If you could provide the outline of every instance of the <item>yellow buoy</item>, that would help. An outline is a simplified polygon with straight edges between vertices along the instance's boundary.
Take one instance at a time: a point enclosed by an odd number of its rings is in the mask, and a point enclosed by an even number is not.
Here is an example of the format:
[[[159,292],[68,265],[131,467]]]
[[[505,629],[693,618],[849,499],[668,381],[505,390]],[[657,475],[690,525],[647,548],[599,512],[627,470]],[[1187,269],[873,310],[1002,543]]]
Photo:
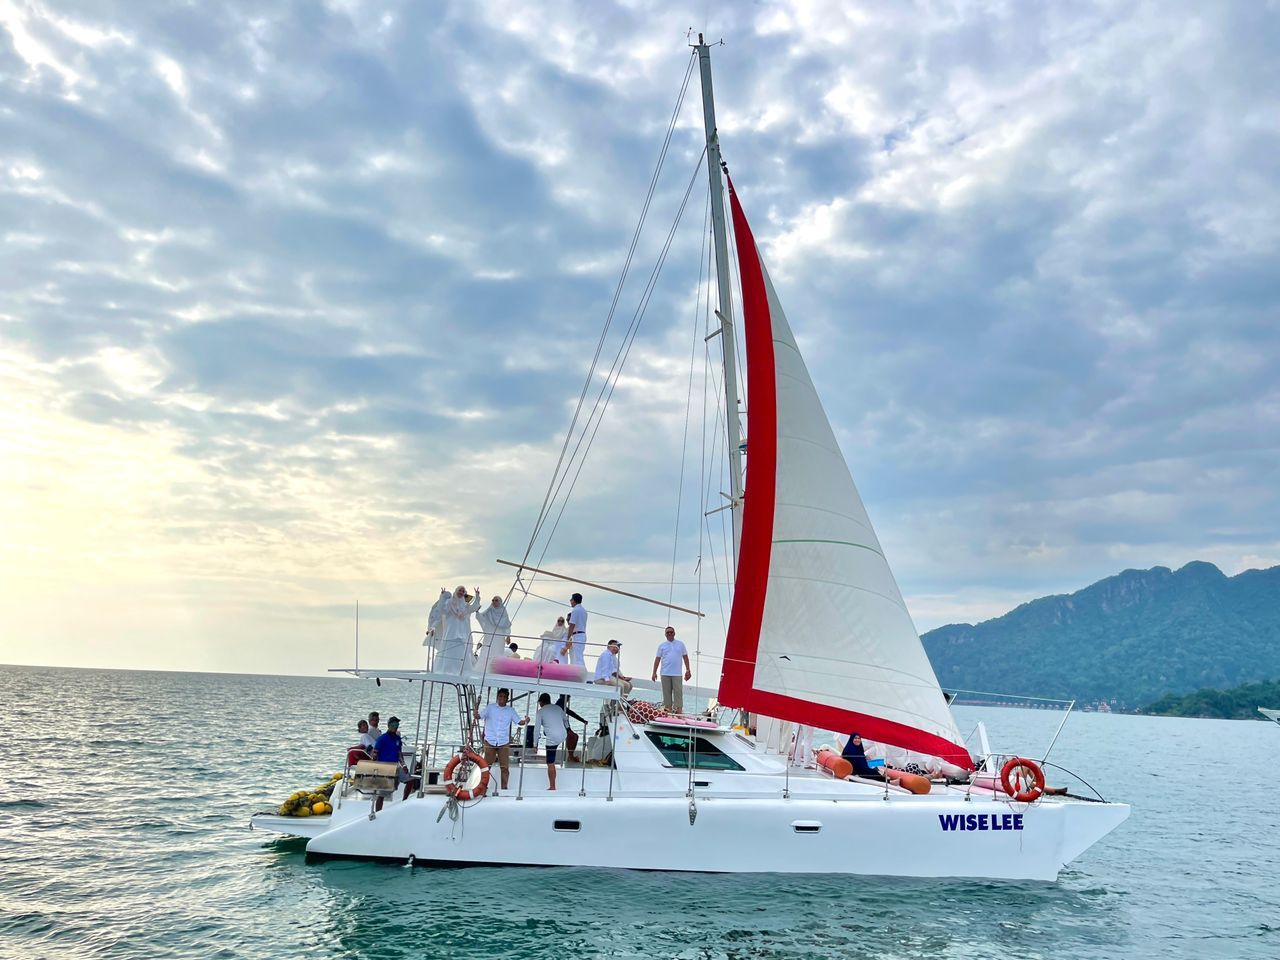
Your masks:
[[[300,817],[307,817],[311,816],[312,812],[311,808],[306,806],[301,806],[298,810],[296,815]]]
[[[311,811],[317,815],[321,815],[325,813],[325,803],[322,801],[312,804]]]

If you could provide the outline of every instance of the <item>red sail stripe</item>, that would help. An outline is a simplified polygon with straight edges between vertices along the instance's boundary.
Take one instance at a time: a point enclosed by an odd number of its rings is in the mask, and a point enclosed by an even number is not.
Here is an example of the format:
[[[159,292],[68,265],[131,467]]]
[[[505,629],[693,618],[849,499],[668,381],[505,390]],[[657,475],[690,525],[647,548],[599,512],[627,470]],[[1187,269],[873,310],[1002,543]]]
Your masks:
[[[763,275],[755,242],[731,180],[727,177],[739,266],[743,303],[743,322],[750,397],[749,449],[747,459],[740,547],[718,699],[722,704],[749,709],[770,566],[776,490],[777,431],[776,387],[772,325]]]
[[[743,299],[743,322],[751,412],[740,549],[718,697],[721,704],[788,721],[839,732],[856,731],[871,740],[941,758],[967,769],[973,769],[973,761],[964,746],[911,726],[844,709],[756,689],[754,681],[770,567],[776,493],[777,447],[777,392],[772,323],[763,272],[754,238],[730,177],[728,184]]]

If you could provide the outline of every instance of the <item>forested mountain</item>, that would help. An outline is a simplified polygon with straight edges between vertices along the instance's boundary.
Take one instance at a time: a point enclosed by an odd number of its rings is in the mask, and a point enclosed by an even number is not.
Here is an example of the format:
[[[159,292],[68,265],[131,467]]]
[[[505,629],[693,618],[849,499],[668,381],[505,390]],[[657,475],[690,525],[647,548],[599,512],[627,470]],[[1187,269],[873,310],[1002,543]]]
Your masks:
[[[1120,707],[1137,708],[1164,696],[1209,688],[1227,688],[1280,678],[1280,567],[1248,571],[1229,578],[1211,563],[1193,561],[1175,572],[1165,567],[1125,571],[1074,593],[1041,598],[1022,605],[1001,617],[981,623],[946,625],[922,635],[925,648],[943,687],[1091,701],[1115,699]]]
[[[1144,708],[1143,713],[1169,716],[1267,720],[1257,711],[1258,707],[1280,709],[1280,680],[1268,683],[1242,685],[1228,690],[1202,689],[1190,694],[1166,696]]]

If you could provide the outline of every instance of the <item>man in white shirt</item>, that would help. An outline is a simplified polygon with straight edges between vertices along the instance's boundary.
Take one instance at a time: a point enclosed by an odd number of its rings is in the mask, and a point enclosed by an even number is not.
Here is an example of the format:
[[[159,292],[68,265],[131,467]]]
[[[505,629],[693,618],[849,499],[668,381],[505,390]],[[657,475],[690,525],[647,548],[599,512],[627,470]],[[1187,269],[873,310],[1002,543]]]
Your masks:
[[[375,745],[377,740],[382,734],[380,727],[380,714],[376,711],[372,711],[368,716],[368,733]]]
[[[495,759],[499,761],[501,770],[501,789],[506,790],[508,785],[511,730],[512,725],[523,725],[529,723],[529,717],[519,718],[517,712],[508,705],[509,691],[503,687],[496,692],[496,701],[476,710],[476,718],[484,722],[483,738],[484,760],[491,766]]]
[[[631,678],[619,673],[620,665],[619,661],[620,643],[615,639],[609,639],[605,652],[601,653],[597,661],[594,674],[594,683],[599,684],[618,686],[623,696],[630,695],[632,688]]]
[[[545,735],[547,743],[546,748],[546,760],[549,790],[555,791],[557,774],[556,760],[559,746],[565,742],[568,733],[567,720],[563,708],[558,705],[553,705],[549,694],[543,692],[538,699],[538,709],[535,717],[533,743],[535,747],[540,735]]]
[[[669,625],[665,631],[665,640],[658,646],[653,666],[652,679],[657,682],[661,670],[661,684],[663,696],[664,710],[669,713],[679,714],[683,713],[683,701],[682,680],[690,680],[692,676],[686,647],[681,641],[677,640],[674,628]],[[681,671],[681,661],[683,661],[683,675]]]
[[[568,615],[568,632],[564,651],[566,656],[561,658],[561,662],[567,662],[585,668],[585,655],[587,612],[582,604],[583,599],[581,593],[573,593],[570,598],[571,609]]]

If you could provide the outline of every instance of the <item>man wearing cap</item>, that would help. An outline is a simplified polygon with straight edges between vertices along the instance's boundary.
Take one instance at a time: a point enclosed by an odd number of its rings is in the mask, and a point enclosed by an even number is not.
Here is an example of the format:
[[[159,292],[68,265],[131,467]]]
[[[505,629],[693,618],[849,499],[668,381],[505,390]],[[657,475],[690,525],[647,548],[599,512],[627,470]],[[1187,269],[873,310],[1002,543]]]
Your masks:
[[[568,631],[564,651],[566,655],[561,662],[566,662],[585,668],[585,653],[587,612],[582,604],[583,599],[581,594],[576,592],[570,597],[571,609],[568,615]]]
[[[387,731],[379,736],[374,745],[374,759],[379,762],[400,764],[403,746],[398,730],[400,722],[397,717],[393,716],[387,720]]]
[[[619,661],[620,643],[615,639],[609,639],[605,652],[601,653],[597,661],[594,674],[594,684],[617,685],[623,696],[629,695],[632,689],[631,677],[621,675],[619,671],[620,665]]]

